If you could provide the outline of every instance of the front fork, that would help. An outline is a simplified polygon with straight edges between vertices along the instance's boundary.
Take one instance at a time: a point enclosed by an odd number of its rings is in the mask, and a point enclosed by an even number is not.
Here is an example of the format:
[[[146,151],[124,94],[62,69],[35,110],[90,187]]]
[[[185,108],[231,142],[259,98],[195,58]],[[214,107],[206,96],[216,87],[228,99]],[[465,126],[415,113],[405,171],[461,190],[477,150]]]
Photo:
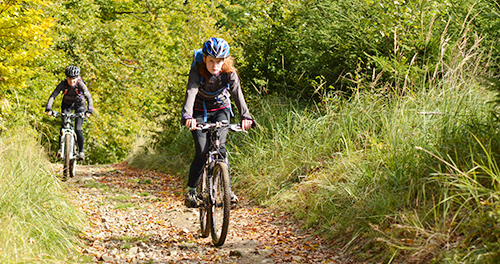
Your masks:
[[[63,159],[65,158],[65,150],[66,150],[65,146],[66,142],[65,139],[66,135],[69,135],[71,140],[71,144],[73,147],[71,152],[70,153],[70,159],[72,159],[76,158],[75,155],[75,149],[76,145],[75,138],[76,136],[72,130],[66,128],[62,130],[60,141],[60,158]]]
[[[207,171],[207,186],[209,201],[208,201],[210,206],[214,205],[215,203],[215,198],[213,184],[213,171],[214,165],[215,163],[210,160],[209,161]]]
[[[209,165],[207,171],[208,192],[208,194],[210,207],[216,204],[217,202],[215,197],[216,195],[214,191],[217,187],[218,186],[214,186],[214,182],[217,184],[221,184],[213,179],[213,171],[214,167],[217,162],[223,162],[227,164],[229,170],[229,166],[227,157],[223,159],[225,160],[220,160],[216,161],[212,160],[209,161]]]

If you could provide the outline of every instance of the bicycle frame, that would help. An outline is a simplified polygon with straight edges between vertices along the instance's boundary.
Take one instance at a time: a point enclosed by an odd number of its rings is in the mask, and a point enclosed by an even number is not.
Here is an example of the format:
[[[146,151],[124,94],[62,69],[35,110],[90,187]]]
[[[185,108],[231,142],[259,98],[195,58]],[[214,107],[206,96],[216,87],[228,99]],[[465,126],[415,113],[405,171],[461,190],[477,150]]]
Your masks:
[[[60,147],[61,157],[64,161],[63,168],[63,180],[67,180],[68,176],[73,178],[76,174],[76,166],[78,157],[77,146],[77,137],[76,133],[73,128],[72,120],[79,117],[83,119],[86,117],[84,113],[80,113],[76,114],[72,113],[63,113],[53,112],[54,117],[61,116],[63,121],[60,138]]]
[[[223,155],[221,152],[220,136],[221,128],[235,132],[246,131],[242,129],[236,124],[229,124],[228,121],[205,124],[198,124],[197,130],[201,130],[209,134],[210,142],[209,150],[207,153],[207,160],[204,169],[204,173],[201,180],[196,187],[202,191],[199,193],[201,201],[198,205],[200,209],[200,221],[202,237],[206,237],[211,233],[212,237],[212,241],[215,246],[223,246],[228,232],[230,208],[231,203],[230,198],[231,191],[229,171],[229,164],[227,155]]]
[[[210,145],[209,150],[207,154],[207,160],[206,164],[208,181],[210,185],[208,189],[210,192],[208,197],[210,197],[210,205],[214,205],[214,195],[212,191],[213,187],[212,185],[213,181],[211,180],[214,166],[219,162],[225,162],[229,167],[228,156],[224,157],[221,152],[221,147],[219,138],[220,136],[221,128],[226,128],[231,131],[238,132],[247,132],[236,124],[229,124],[228,121],[223,121],[210,124],[201,124],[198,129],[208,131],[210,138]]]
[[[71,152],[70,153],[70,159],[72,159],[76,158],[76,143],[75,145],[76,139],[76,134],[72,128],[73,127],[69,128],[63,128],[61,134],[61,138],[64,139],[69,133],[71,140],[71,145],[70,149],[74,150]],[[66,142],[63,140],[61,140],[61,147],[60,145],[61,151],[61,158],[64,158],[65,156],[65,146]]]
[[[70,149],[74,150],[68,154],[71,160],[77,158],[76,142],[77,138],[76,133],[73,128],[72,121],[74,119],[77,117],[85,118],[85,117],[84,113],[74,114],[76,113],[68,113],[70,114],[55,112],[54,110],[54,117],[60,116],[62,117],[66,117],[66,119],[64,119],[64,123],[62,128],[60,138],[61,138],[60,143],[61,154],[60,158],[64,158],[66,153],[65,152],[65,145],[66,143],[64,139],[69,133],[71,140],[71,144]]]

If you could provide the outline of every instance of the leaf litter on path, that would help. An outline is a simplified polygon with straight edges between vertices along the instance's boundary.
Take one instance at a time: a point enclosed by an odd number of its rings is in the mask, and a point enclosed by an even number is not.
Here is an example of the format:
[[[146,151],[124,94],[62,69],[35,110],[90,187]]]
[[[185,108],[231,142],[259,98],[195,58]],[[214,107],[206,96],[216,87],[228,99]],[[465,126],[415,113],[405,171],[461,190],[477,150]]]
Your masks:
[[[199,229],[198,210],[186,208],[183,203],[185,187],[181,179],[174,176],[150,170],[142,170],[129,167],[126,162],[108,165],[78,166],[77,177],[68,179],[67,185],[74,194],[74,203],[89,217],[90,225],[82,234],[86,244],[80,251],[95,263],[282,263],[343,263],[341,253],[330,243],[313,234],[311,230],[302,230],[288,214],[281,212],[274,212],[262,207],[251,205],[250,201],[240,195],[240,202],[231,212],[228,236],[224,245],[218,248],[213,246],[210,238],[201,238]]]

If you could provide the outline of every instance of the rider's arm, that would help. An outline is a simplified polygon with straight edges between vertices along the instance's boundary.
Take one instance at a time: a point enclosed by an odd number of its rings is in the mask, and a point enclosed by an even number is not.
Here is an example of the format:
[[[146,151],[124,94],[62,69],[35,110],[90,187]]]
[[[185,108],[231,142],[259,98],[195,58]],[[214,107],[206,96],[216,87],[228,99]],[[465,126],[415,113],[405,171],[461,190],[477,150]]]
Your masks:
[[[88,88],[83,81],[80,81],[80,88],[81,88],[86,99],[88,104],[88,110],[87,112],[91,114],[93,113],[93,101],[90,93]]]
[[[242,126],[246,129],[254,126],[255,124],[251,115],[250,114],[249,110],[244,97],[239,78],[236,72],[228,74],[229,81],[231,92],[234,98],[235,103],[239,113]]]
[[[198,85],[200,81],[200,75],[196,69],[192,68],[190,71],[186,90],[184,105],[182,111],[182,120],[184,121],[188,119],[192,119],[193,117],[195,99],[198,92]]]
[[[46,112],[52,112],[52,107],[55,99],[64,88],[65,85],[63,80],[62,82],[60,82],[50,96],[47,103],[45,108]]]

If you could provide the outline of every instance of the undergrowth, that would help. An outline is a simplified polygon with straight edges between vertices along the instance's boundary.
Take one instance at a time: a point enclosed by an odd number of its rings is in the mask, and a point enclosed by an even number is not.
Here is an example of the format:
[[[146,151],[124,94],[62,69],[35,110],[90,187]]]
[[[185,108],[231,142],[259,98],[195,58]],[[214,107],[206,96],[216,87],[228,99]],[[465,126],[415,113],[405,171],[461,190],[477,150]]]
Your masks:
[[[317,87],[316,91],[324,91],[318,103],[306,105],[298,101],[273,96],[250,98],[249,107],[259,125],[247,135],[238,134],[229,136],[227,146],[229,150],[234,191],[244,193],[261,204],[289,212],[326,237],[336,241],[348,255],[359,260],[389,263],[497,263],[500,259],[498,238],[500,233],[499,180],[500,171],[496,162],[499,156],[499,124],[494,114],[493,94],[484,88],[476,76],[487,76],[486,59],[479,35],[468,35],[469,29],[464,22],[463,35],[453,42],[448,42],[447,31],[441,32],[440,61],[432,65],[413,65],[414,69],[394,69],[389,67],[384,70],[409,73],[421,67],[437,69],[432,76],[420,76],[423,83],[413,83],[408,74],[401,76],[405,81],[395,86],[351,78],[353,84],[349,98]],[[192,139],[187,130],[176,125],[166,129],[158,140],[129,159],[132,165],[173,171],[185,177],[193,155]]]
[[[80,242],[77,236],[85,222],[81,213],[70,203],[67,191],[56,177],[43,151],[30,134],[25,132],[30,130],[19,129],[13,132],[5,133],[0,137],[0,188],[0,263],[71,263],[79,261],[80,256],[76,249]]]

